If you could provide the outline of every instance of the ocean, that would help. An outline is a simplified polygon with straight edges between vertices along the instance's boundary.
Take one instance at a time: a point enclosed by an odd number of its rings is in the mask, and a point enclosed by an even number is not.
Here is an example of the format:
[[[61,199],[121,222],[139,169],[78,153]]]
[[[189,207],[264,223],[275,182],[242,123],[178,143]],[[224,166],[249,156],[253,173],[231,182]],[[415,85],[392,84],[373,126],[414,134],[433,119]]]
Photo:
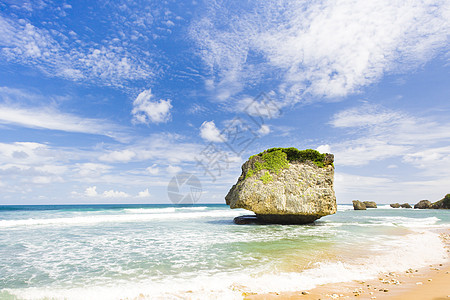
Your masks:
[[[79,205],[57,206],[0,206],[0,299],[239,299],[243,299],[243,293],[298,291],[309,289],[321,284],[374,278],[381,272],[398,272],[444,262],[447,256],[443,243],[439,237],[439,230],[450,227],[450,210],[436,210],[393,209],[386,205],[364,211],[354,211],[351,205],[338,205],[338,213],[324,217],[309,225],[234,225],[233,218],[250,212],[241,209],[232,210],[225,205],[197,204],[186,206],[162,205]]]

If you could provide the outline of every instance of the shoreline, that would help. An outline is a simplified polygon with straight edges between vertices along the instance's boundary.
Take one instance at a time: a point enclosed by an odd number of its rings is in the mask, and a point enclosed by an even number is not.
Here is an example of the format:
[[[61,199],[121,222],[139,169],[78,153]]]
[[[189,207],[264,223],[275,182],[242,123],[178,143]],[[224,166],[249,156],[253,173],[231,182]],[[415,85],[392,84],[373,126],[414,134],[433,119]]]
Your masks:
[[[290,292],[273,292],[262,294],[244,294],[244,299],[253,300],[285,299],[306,300],[345,299],[384,299],[405,300],[450,299],[450,230],[440,230],[440,236],[444,243],[447,250],[447,257],[445,262],[440,263],[417,269],[411,268],[403,272],[393,272],[378,274],[378,278],[364,281],[355,280],[350,282],[345,282],[321,285],[309,290]]]

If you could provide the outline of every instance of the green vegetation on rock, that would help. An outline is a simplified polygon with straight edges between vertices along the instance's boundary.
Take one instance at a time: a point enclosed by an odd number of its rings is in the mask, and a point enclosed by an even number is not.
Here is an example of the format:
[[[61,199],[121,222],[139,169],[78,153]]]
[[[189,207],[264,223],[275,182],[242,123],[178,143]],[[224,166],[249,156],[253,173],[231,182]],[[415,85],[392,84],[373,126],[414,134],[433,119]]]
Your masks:
[[[433,202],[432,208],[450,209],[450,194],[447,194],[443,199],[434,203]]]
[[[269,182],[273,181],[273,178],[271,174],[270,174],[267,170],[263,176],[261,176],[260,180],[265,184]]]
[[[444,198],[443,200],[444,204],[444,206],[450,208],[450,194],[447,194]]]
[[[321,153],[313,149],[299,150],[293,147],[289,147],[291,148],[272,148],[265,151],[265,152],[282,151],[287,154],[287,160],[290,162],[297,161],[302,162],[306,161],[310,161],[317,165],[318,167],[322,167],[326,166],[324,164],[325,154],[321,154]]]
[[[289,163],[295,161],[299,162],[310,161],[314,163],[317,166],[321,168],[325,167],[324,161],[325,157],[325,154],[322,154],[317,151],[312,149],[300,150],[293,147],[288,148],[272,148],[264,151],[258,154],[252,156],[248,159],[250,160],[256,157],[260,157],[261,159],[254,162],[253,168],[248,171],[246,175],[246,178],[250,177],[264,169],[274,173],[278,174],[281,169],[289,168]],[[267,171],[263,176],[270,175]],[[263,180],[261,176],[261,180],[262,180],[268,182],[267,179]]]
[[[264,169],[278,174],[280,170],[284,168],[288,168],[289,164],[286,153],[280,150],[276,150],[278,151],[273,151],[269,152],[265,151],[257,155],[250,157],[250,160],[256,156],[260,156],[262,161],[263,162],[257,161],[255,162],[253,168],[246,173],[246,178],[250,177],[254,174]]]

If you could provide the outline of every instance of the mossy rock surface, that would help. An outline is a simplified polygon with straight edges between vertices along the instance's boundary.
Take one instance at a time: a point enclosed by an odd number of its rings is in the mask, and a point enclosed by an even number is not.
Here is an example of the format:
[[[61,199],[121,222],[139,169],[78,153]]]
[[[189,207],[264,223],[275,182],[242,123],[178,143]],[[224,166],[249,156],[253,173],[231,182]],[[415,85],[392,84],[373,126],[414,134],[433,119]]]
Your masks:
[[[446,194],[444,198],[436,202],[431,205],[431,208],[438,209],[450,209],[450,194]]]
[[[272,173],[278,174],[283,169],[289,168],[289,163],[296,162],[303,162],[310,161],[320,168],[323,168],[329,165],[332,165],[332,160],[327,160],[327,154],[323,154],[313,149],[299,150],[293,147],[288,148],[272,148],[250,157],[249,160],[253,160],[252,168],[250,168],[244,178],[248,178],[256,174],[262,170],[266,170]]]

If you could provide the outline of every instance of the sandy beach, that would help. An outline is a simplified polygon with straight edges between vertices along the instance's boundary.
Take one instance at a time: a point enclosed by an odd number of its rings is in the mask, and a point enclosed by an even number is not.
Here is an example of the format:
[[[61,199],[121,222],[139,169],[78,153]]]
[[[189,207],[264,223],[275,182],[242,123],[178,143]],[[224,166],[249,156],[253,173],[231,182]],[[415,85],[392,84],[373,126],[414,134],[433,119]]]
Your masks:
[[[266,299],[291,299],[314,300],[341,299],[384,299],[407,300],[427,300],[450,299],[450,263],[447,259],[447,262],[428,266],[427,268],[416,269],[412,268],[407,270],[403,273],[396,273],[392,272],[379,275],[377,279],[365,281],[355,281],[323,285],[307,291],[245,295],[245,299],[259,300]],[[450,258],[450,230],[447,230],[440,235],[446,245],[447,251]]]

